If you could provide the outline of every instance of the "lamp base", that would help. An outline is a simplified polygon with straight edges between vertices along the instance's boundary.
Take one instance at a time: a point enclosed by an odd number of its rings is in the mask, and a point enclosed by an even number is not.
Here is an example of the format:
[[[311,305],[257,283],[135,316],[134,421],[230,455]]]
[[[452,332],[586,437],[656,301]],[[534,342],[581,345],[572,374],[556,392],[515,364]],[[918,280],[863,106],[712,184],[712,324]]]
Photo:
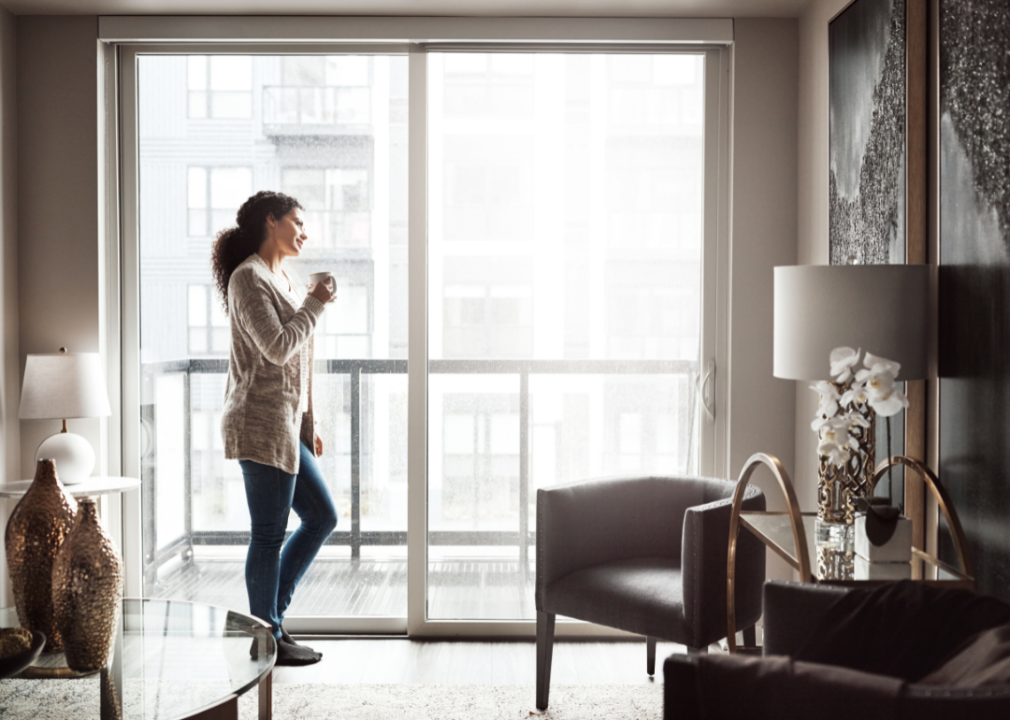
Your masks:
[[[41,459],[50,459],[54,460],[58,477],[64,485],[78,484],[90,477],[95,465],[95,454],[89,442],[81,436],[71,432],[61,432],[49,437],[40,444],[36,452],[36,462]]]

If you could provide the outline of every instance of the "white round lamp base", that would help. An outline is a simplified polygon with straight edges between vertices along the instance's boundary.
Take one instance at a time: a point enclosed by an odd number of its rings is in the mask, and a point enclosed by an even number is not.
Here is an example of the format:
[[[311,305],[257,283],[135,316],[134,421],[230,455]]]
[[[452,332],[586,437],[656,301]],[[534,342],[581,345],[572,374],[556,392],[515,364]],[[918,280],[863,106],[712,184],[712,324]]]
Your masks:
[[[36,451],[36,462],[41,459],[51,459],[55,461],[57,475],[63,484],[70,485],[82,482],[90,476],[95,466],[95,454],[89,442],[81,436],[73,433],[66,432],[53,435],[42,442]]]

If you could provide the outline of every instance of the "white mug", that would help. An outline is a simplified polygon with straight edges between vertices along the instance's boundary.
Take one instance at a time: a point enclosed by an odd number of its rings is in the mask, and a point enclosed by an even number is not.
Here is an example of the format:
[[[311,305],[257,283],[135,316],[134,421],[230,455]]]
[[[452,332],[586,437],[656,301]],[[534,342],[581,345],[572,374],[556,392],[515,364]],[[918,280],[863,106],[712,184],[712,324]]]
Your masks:
[[[334,274],[329,271],[323,271],[310,274],[309,277],[310,282],[313,286],[319,283],[327,284],[332,293],[336,293],[336,282]]]

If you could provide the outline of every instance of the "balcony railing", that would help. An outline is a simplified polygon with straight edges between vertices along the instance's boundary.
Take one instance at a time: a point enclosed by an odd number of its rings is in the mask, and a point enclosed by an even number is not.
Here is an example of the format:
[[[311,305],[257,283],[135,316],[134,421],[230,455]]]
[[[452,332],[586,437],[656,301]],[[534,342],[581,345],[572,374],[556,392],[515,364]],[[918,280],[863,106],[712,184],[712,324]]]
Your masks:
[[[528,558],[528,550],[536,542],[529,521],[530,460],[530,375],[681,375],[687,387],[687,407],[680,409],[686,414],[688,439],[693,437],[695,382],[699,365],[692,361],[627,360],[429,360],[428,369],[430,375],[513,375],[519,378],[519,510],[517,531],[428,531],[428,543],[437,546],[517,546],[520,560]],[[228,359],[188,359],[176,361],[145,364],[142,369],[143,381],[148,384],[148,395],[157,377],[180,374],[182,381],[182,409],[183,533],[170,539],[159,538],[157,525],[158,469],[149,462],[142,468],[144,513],[145,577],[153,584],[159,568],[177,555],[190,560],[195,546],[232,546],[249,544],[249,531],[201,530],[193,528],[192,457],[192,376],[228,374]],[[407,373],[407,360],[331,360],[316,361],[316,372],[349,377],[350,403],[350,529],[334,531],[326,543],[330,545],[349,546],[352,559],[360,558],[362,546],[406,546],[406,530],[368,531],[361,528],[362,434],[362,376]],[[150,435],[155,436],[158,420],[154,406],[146,406],[142,418]]]

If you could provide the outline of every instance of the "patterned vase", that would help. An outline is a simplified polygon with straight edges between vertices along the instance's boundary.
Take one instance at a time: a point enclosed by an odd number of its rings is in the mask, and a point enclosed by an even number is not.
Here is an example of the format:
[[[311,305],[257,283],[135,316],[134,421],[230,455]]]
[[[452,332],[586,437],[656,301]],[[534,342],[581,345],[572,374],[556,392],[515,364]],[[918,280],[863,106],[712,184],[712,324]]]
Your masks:
[[[91,672],[99,670],[107,664],[118,621],[123,591],[123,565],[113,541],[99,523],[94,500],[84,497],[80,501],[77,522],[57,554],[52,573],[52,596],[56,625],[63,638],[67,666],[78,672]]]
[[[15,603],[20,623],[25,629],[42,631],[47,637],[46,651],[62,649],[62,639],[54,619],[52,600],[52,569],[58,550],[72,529],[77,509],[77,502],[67,492],[58,478],[54,460],[42,459],[38,461],[33,483],[14,509],[8,521],[5,534],[5,548]]]

